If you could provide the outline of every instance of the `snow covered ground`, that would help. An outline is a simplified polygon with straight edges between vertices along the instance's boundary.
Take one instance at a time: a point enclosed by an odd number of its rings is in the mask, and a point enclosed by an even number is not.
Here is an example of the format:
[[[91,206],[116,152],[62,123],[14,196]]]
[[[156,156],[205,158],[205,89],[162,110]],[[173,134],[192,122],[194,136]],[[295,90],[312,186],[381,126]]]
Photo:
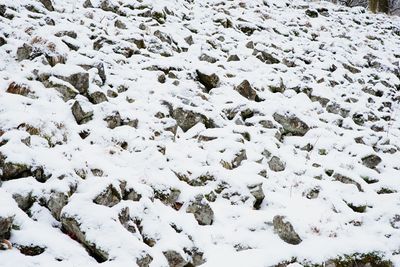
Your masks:
[[[0,251],[0,266],[204,266],[250,267],[273,266],[400,266],[400,18],[374,15],[361,8],[350,9],[320,1],[271,0],[231,1],[209,0],[1,0],[0,5],[0,238],[9,240],[14,248]]]

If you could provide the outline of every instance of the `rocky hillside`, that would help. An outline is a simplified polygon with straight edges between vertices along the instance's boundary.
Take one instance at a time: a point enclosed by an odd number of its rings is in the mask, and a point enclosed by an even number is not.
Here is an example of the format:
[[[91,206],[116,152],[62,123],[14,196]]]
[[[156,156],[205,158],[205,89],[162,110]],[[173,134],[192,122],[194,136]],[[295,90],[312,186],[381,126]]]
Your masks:
[[[307,266],[400,266],[400,18],[374,15],[361,8],[350,9],[324,2],[308,2],[300,0],[253,0],[1,0],[0,5],[0,242],[0,266],[126,266],[155,267],[224,266],[228,267]]]

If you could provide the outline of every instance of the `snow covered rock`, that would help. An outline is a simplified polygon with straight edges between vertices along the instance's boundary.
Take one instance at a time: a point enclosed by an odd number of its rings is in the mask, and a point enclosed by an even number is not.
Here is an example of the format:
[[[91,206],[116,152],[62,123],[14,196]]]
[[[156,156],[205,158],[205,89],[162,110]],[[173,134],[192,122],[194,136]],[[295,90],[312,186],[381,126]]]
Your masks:
[[[309,126],[297,117],[298,116],[292,115],[282,115],[278,113],[274,113],[273,116],[274,120],[281,124],[283,128],[283,135],[296,136],[304,136],[309,130]]]
[[[10,234],[13,223],[14,218],[12,217],[0,217],[0,239],[8,239],[10,238]]]
[[[187,213],[192,213],[199,224],[200,225],[211,225],[213,222],[214,217],[214,213],[209,204],[204,200],[202,195],[197,195],[199,196],[196,196],[195,200],[191,202],[188,206],[186,210]]]

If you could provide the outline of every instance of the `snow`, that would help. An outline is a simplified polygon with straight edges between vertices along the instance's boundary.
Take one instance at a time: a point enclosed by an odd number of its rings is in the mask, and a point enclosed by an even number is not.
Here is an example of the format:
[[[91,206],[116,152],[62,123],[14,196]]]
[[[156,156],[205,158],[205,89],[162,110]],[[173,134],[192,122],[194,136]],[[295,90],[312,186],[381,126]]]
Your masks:
[[[81,0],[53,0],[55,12],[48,12],[39,2],[2,0],[13,19],[0,18],[0,36],[7,36],[7,43],[0,48],[0,155],[6,155],[5,161],[42,168],[51,176],[44,184],[31,176],[0,182],[0,218],[14,216],[14,225],[19,227],[11,231],[12,250],[0,251],[0,266],[135,266],[138,259],[147,254],[153,257],[150,267],[169,266],[163,251],[174,250],[190,261],[187,249],[198,248],[206,261],[202,266],[272,266],[296,258],[297,262],[287,265],[293,267],[312,262],[319,264],[342,255],[379,252],[396,266],[400,266],[400,257],[396,253],[400,244],[400,232],[391,225],[391,219],[399,212],[400,134],[398,78],[400,38],[392,30],[400,28],[400,18],[371,14],[361,8],[348,9],[325,2],[285,1],[273,0],[235,1],[165,1],[108,1],[121,9],[120,14],[95,8],[83,8]],[[87,93],[117,91],[121,84],[128,89],[95,106],[83,94],[64,102],[57,91],[38,82],[35,72],[64,76],[86,71],[79,65],[93,65],[100,62],[104,64],[107,80],[102,86],[97,68],[88,70],[91,84]],[[108,253],[109,260],[100,264],[75,240],[62,231],[62,224],[54,218],[46,205],[49,196],[56,191],[69,194],[68,204],[62,209],[62,216],[76,217],[87,240]],[[165,102],[176,108],[194,111],[212,119],[217,127],[209,128],[200,123],[185,132],[178,128],[175,133],[166,130],[176,122],[170,115]],[[226,187],[210,205],[214,213],[213,225],[200,226],[186,208],[198,193],[205,195],[222,187]],[[311,128],[304,136],[286,136],[279,141],[275,136],[280,125],[272,119],[275,112],[294,115]],[[122,200],[113,207],[98,205],[92,200],[111,184],[121,193],[121,181],[141,195],[140,201]],[[16,50],[25,43],[32,44],[45,52],[66,56],[66,64],[46,65],[44,56],[31,60],[16,61]],[[303,240],[298,246],[285,243],[273,230],[272,220],[275,215],[285,215]],[[155,197],[155,191],[168,191],[173,188],[181,190],[177,203],[182,204],[180,210],[167,205]],[[206,94],[196,77],[196,69],[206,74],[218,74],[220,85]],[[86,110],[93,111],[93,120],[78,126],[70,109],[77,99]],[[246,99],[233,89],[246,78],[263,101],[257,102]],[[142,228],[132,234],[119,223],[119,214],[125,207]],[[330,112],[311,96],[324,97],[350,111],[347,118]],[[138,119],[138,127],[124,125],[110,129],[104,119],[117,110],[123,121]],[[12,81],[25,84],[33,90],[32,98],[5,92]],[[265,64],[253,55],[254,50],[247,47],[249,41],[254,42],[255,49],[272,55],[281,61],[277,64]],[[265,197],[258,211],[253,208],[254,197],[247,186],[261,184]],[[14,194],[31,195],[36,201],[25,213],[12,198]],[[277,173],[269,169],[265,150],[284,161],[285,170]],[[377,114],[379,121],[366,120],[365,125],[357,125],[351,117],[357,112]],[[191,186],[175,174],[186,175],[190,181],[207,174],[215,178],[201,186]],[[21,254],[17,246],[41,246],[46,250],[36,257]],[[374,170],[362,165],[362,157],[377,154],[383,160]],[[225,169],[220,162],[231,162],[244,149],[247,155],[237,168]],[[360,184],[363,193],[353,184],[344,184],[326,173],[329,169]],[[311,18],[305,15],[306,8],[315,9],[326,7],[330,15]],[[167,14],[163,24],[141,14],[147,10]],[[100,35],[113,42],[95,51],[92,44]],[[152,35],[158,29],[172,38],[173,42],[169,44]],[[78,37],[55,37],[56,32],[75,31]],[[367,87],[385,92],[381,98],[363,91]],[[198,60],[203,53],[216,58],[216,64]],[[143,39],[147,48],[139,49],[129,38]],[[286,89],[283,93],[273,93],[268,88],[283,84]],[[253,110],[254,116],[243,120],[239,114],[247,109]],[[249,36],[240,31],[239,25],[257,29]],[[346,203],[367,208],[364,213],[354,212]],[[306,194],[316,187],[319,191],[318,198],[308,199]],[[368,67],[367,55],[380,64],[378,68]],[[261,120],[270,120],[276,128],[262,128]],[[51,81],[73,88],[70,84],[52,76]],[[360,73],[350,73],[342,64],[354,66]],[[132,55],[126,57],[120,53],[122,48],[132,49]],[[226,28],[219,22],[229,19],[235,26]],[[125,23],[126,29],[115,28],[117,18]],[[70,50],[64,41],[80,46],[77,51]],[[24,7],[32,4],[40,13],[30,12]],[[145,243],[144,237],[156,240],[153,247]],[[55,20],[55,26],[45,24],[46,16]],[[377,194],[383,188],[393,190],[392,194]],[[231,121],[226,115],[233,110],[238,112]],[[165,84],[157,81],[158,75],[167,76]],[[189,45],[184,39],[191,35],[195,44]],[[234,53],[241,61],[226,61]],[[384,131],[373,131],[372,125],[382,126]],[[301,149],[308,144],[314,146],[310,152]],[[356,137],[363,137],[364,144],[354,142]],[[53,43],[56,51],[49,51],[48,43]],[[85,139],[80,136],[84,130],[90,133]],[[295,63],[290,68],[283,59]],[[96,7],[103,1],[90,1]],[[268,177],[259,175],[265,169]],[[334,64],[337,71],[329,71]],[[365,177],[376,182],[367,183]],[[395,153],[385,153],[392,148]]]

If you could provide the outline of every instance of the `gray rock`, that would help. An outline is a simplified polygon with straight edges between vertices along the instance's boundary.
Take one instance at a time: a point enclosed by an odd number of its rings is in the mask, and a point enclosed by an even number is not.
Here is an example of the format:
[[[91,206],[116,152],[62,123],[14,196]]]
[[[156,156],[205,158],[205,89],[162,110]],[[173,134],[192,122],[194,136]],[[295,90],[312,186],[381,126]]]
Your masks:
[[[352,179],[343,175],[339,174],[340,173],[335,173],[333,176],[333,177],[335,180],[345,184],[351,184],[355,185],[360,192],[364,192],[360,184]]]
[[[3,239],[9,239],[10,237],[12,227],[14,219],[14,217],[0,217],[0,240]]]
[[[30,176],[33,174],[32,173],[29,166],[25,164],[18,163],[7,161],[6,162],[6,157],[0,153],[0,168],[1,172],[0,181],[4,181],[21,178]]]
[[[317,11],[315,10],[307,9],[305,12],[306,15],[312,18],[317,18],[319,15]]]
[[[247,160],[247,157],[246,150],[242,149],[241,151],[240,149],[240,152],[236,154],[234,159],[231,164],[232,165],[232,169],[235,168],[236,168],[241,165],[241,163],[245,160]]]
[[[122,125],[122,120],[120,115],[118,111],[114,111],[112,115],[107,116],[107,117],[103,120],[107,122],[107,127],[111,129],[113,129]]]
[[[355,67],[348,64],[343,63],[343,67],[347,70],[351,72],[352,74],[356,74],[361,72],[360,70]]]
[[[33,205],[36,200],[35,197],[32,196],[32,192],[28,192],[30,193],[22,194],[16,193],[12,195],[13,198],[18,205],[18,207],[24,211],[26,211]]]
[[[304,136],[309,130],[309,126],[294,115],[282,115],[274,112],[273,116],[274,120],[281,124],[283,128],[283,135],[296,136]]]
[[[253,55],[255,55],[257,59],[258,59],[264,63],[267,64],[276,64],[280,63],[280,60],[275,57],[271,54],[264,51],[254,50]]]
[[[101,63],[91,64],[93,65],[88,65],[82,64],[84,65],[78,65],[81,67],[86,70],[93,69],[91,68],[96,68],[98,70],[98,74],[102,82],[102,85],[104,85],[107,79],[105,71],[104,64],[100,62]]]
[[[183,267],[187,266],[188,262],[182,257],[180,253],[174,250],[166,250],[168,251],[164,251],[163,253],[167,260],[168,261],[169,267]]]
[[[370,156],[363,157],[362,160],[362,164],[367,167],[373,169],[379,165],[382,161],[382,160],[379,156],[375,155],[368,155]]]
[[[240,58],[236,55],[230,55],[227,60],[228,62],[235,61],[240,61]]]
[[[120,222],[125,229],[132,233],[134,233],[136,232],[136,228],[135,224],[130,216],[128,207],[126,207],[122,209],[118,216]]]
[[[263,191],[262,184],[261,182],[260,184],[256,184],[254,185],[248,186],[248,188],[255,199],[253,206],[255,209],[259,209],[260,208],[263,201],[265,197],[265,195]]]
[[[69,235],[73,237],[78,241],[95,257],[97,261],[102,262],[107,261],[109,256],[107,252],[98,247],[95,243],[92,242],[87,240],[85,232],[81,229],[81,224],[76,218],[69,215],[63,214],[61,218],[62,227]]]
[[[75,119],[78,124],[84,124],[91,120],[92,120],[93,114],[93,112],[91,111],[84,111],[82,107],[79,102],[80,101],[75,101],[71,109],[72,111],[72,113]]]
[[[269,167],[272,171],[279,172],[284,171],[285,169],[285,164],[281,161],[279,157],[275,156],[273,156],[268,163]]]
[[[255,101],[258,98],[257,95],[256,91],[253,89],[248,80],[245,80],[237,86],[235,88],[236,91],[244,97],[248,99],[249,100]]]
[[[276,215],[273,219],[273,225],[275,233],[285,242],[293,245],[297,245],[301,243],[302,239],[300,237],[296,232],[293,227],[291,223],[286,221],[284,216]]]
[[[90,94],[89,98],[90,102],[94,104],[98,104],[103,102],[107,102],[108,100],[106,96],[103,92],[97,91],[95,92],[91,94]]]
[[[52,11],[54,11],[54,8],[51,0],[39,0],[47,10]]]
[[[6,44],[7,44],[7,42],[5,38],[1,36],[0,37],[0,47]]]
[[[206,54],[202,54],[199,58],[200,61],[205,61],[211,63],[216,63],[217,61],[217,59],[213,57]]]
[[[141,257],[142,258],[137,259],[137,261],[136,262],[139,267],[149,267],[152,261],[153,261],[153,257],[152,257],[148,254],[146,252],[146,254]]]
[[[68,195],[64,193],[60,192],[55,192],[51,194],[48,201],[47,202],[47,207],[50,211],[53,216],[56,220],[60,221],[61,217],[61,212],[64,206],[66,206],[68,202]]]
[[[196,196],[195,200],[190,203],[186,210],[187,213],[192,213],[197,221],[199,225],[211,225],[213,222],[214,217],[214,213],[209,204],[204,200],[202,195],[197,195],[199,196]]]
[[[109,185],[108,187],[93,200],[93,202],[97,204],[102,205],[109,207],[112,207],[119,203],[121,200],[121,196],[119,192],[113,185]]]
[[[214,128],[214,124],[212,120],[207,118],[205,115],[189,110],[186,110],[182,108],[177,108],[172,111],[172,118],[175,119],[179,127],[185,132],[194,126],[198,123],[203,123],[206,127],[207,128]]]
[[[220,81],[219,77],[215,74],[214,73],[210,74],[207,74],[202,72],[198,70],[196,70],[197,76],[198,81],[209,91],[214,88],[218,87]]]
[[[16,54],[18,62],[26,59],[30,59],[33,52],[33,47],[28,44],[24,43],[23,46],[19,47],[17,50],[17,54]]]
[[[69,76],[56,75],[55,77],[56,77],[71,84],[75,89],[79,91],[79,93],[83,95],[87,95],[87,93],[89,86],[89,73],[83,72],[79,72],[72,74]]]
[[[56,65],[57,64],[65,64],[66,60],[66,57],[62,55],[52,54],[45,55],[48,62],[52,67]]]
[[[175,188],[171,188],[167,190],[159,190],[155,189],[154,192],[154,198],[158,199],[165,205],[170,206],[174,206],[179,197],[181,193],[181,192],[179,189]]]

